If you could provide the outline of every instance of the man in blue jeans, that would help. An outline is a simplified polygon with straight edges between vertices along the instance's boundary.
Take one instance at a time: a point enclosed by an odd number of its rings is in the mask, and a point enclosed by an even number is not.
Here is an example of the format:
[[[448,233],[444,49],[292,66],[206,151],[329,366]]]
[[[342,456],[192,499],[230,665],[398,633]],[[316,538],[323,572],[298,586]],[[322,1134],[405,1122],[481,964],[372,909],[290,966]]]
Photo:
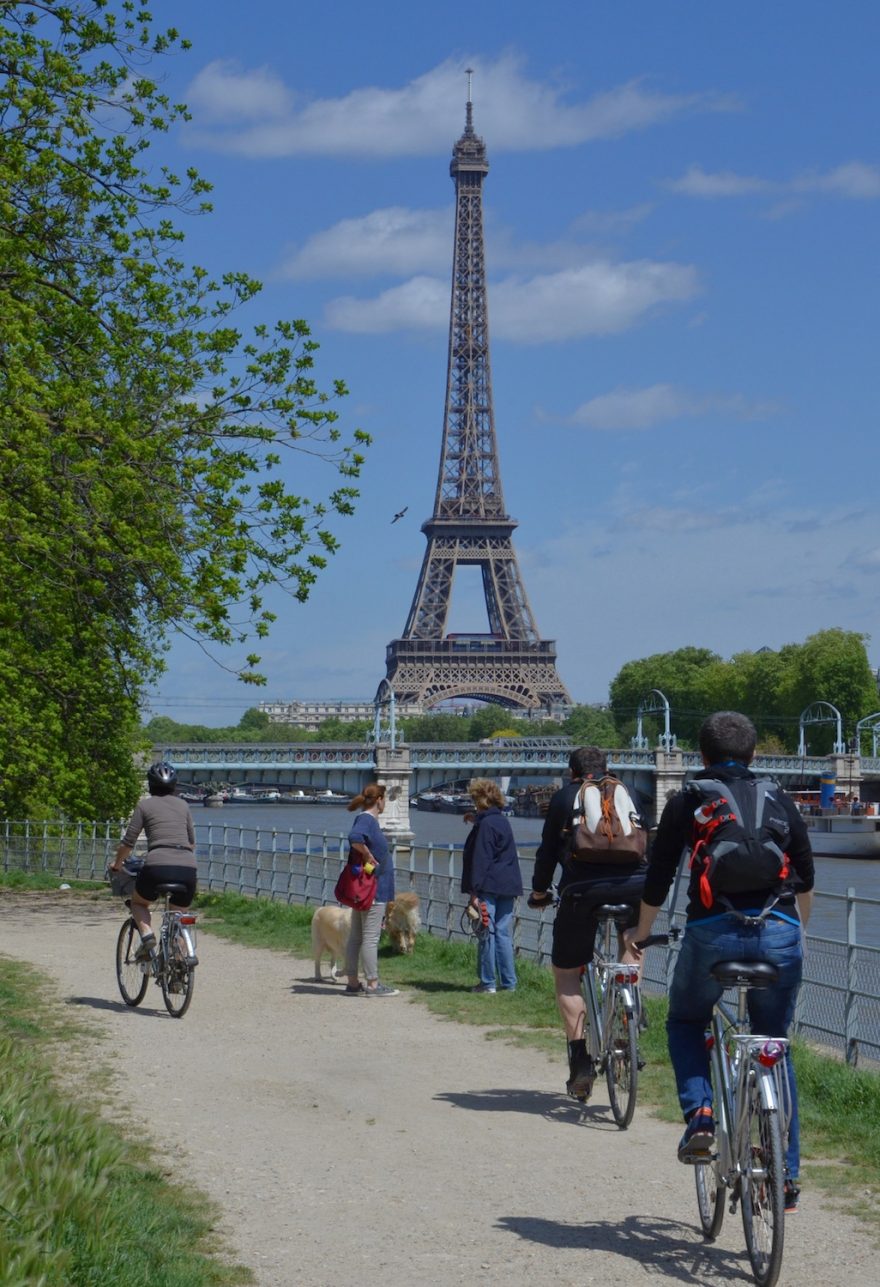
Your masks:
[[[714,1005],[723,991],[708,972],[715,963],[727,959],[772,962],[779,970],[778,984],[748,993],[748,1007],[752,1030],[773,1037],[787,1037],[802,976],[802,932],[811,910],[814,869],[807,829],[793,801],[775,784],[768,795],[788,865],[788,873],[780,882],[716,896],[700,880],[699,865],[692,866],[688,892],[687,923],[670,990],[667,1029],[669,1050],[686,1127],[678,1151],[681,1162],[704,1162],[712,1152],[715,1132],[706,1035]],[[630,956],[637,960],[641,954],[634,944],[647,937],[672,884],[679,862],[687,859],[700,832],[701,795],[687,789],[671,798],[663,812],[652,849],[638,924],[624,935]],[[748,768],[756,749],[756,729],[743,714],[717,711],[700,728],[699,745],[705,767],[695,778],[721,783],[736,810],[758,809],[759,780]],[[796,1211],[799,1197],[799,1125],[795,1076],[789,1055],[787,1068],[793,1106],[786,1160],[786,1211]]]

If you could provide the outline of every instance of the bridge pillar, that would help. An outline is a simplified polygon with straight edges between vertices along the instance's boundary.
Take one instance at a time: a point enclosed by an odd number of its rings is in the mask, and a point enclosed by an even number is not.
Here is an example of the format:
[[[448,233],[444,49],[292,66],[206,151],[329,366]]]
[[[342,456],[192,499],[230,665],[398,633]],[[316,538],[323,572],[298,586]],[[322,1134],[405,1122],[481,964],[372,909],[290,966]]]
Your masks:
[[[654,799],[655,817],[658,821],[670,795],[680,790],[684,783],[685,773],[682,754],[678,749],[668,750],[658,747],[655,751]]]
[[[828,762],[835,777],[838,790],[842,789],[845,793],[853,795],[857,798],[861,798],[862,773],[860,756],[854,753],[829,755]]]
[[[409,810],[411,769],[411,756],[409,747],[399,745],[393,749],[387,743],[377,743],[374,749],[374,759],[377,780],[386,786],[386,806],[382,818],[382,827],[389,839],[397,846],[398,852],[409,848],[414,837],[411,827]]]

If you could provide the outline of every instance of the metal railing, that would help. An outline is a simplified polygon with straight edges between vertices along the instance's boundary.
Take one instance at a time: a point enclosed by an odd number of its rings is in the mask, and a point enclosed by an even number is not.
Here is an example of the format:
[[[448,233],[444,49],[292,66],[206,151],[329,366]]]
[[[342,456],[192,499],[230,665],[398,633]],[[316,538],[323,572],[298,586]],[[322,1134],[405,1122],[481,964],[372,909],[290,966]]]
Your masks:
[[[813,924],[822,922],[824,931],[807,933],[804,975],[794,1024],[798,1035],[843,1055],[849,1063],[880,1060],[880,945],[859,937],[860,919],[877,918],[880,898],[858,896],[852,888],[844,894],[815,891]],[[241,828],[210,827],[197,855],[201,890],[228,891],[304,905],[318,905],[334,901],[334,887],[348,850],[346,837],[308,832],[253,830],[246,844]],[[63,880],[101,880],[125,826],[120,822],[81,824],[7,821],[2,824],[2,869],[49,873]],[[419,894],[422,925],[427,932],[454,941],[468,938],[459,926],[466,899],[460,892],[460,847],[452,845],[418,845],[394,853],[398,888],[411,888]],[[518,955],[549,965],[553,918],[528,908],[522,899],[515,916],[514,941]],[[647,955],[643,983],[647,991],[662,993],[668,988],[677,948],[672,946],[666,953],[655,951]],[[657,929],[684,922],[684,910],[660,912]],[[521,855],[525,863],[531,858],[524,846]]]

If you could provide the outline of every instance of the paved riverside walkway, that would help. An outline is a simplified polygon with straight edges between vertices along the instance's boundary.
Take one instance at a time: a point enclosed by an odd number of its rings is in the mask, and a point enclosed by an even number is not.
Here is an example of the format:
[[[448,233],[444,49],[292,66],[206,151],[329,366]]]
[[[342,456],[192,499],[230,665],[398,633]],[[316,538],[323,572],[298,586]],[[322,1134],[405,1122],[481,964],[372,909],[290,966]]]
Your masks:
[[[637,1283],[730,1284],[751,1282],[739,1215],[727,1217],[718,1243],[706,1244],[698,1232],[692,1172],[674,1160],[679,1129],[638,1109],[631,1130],[621,1134],[611,1121],[603,1084],[585,1113],[562,1094],[563,1068],[540,1053],[485,1039],[487,1030],[440,1020],[405,995],[375,1001],[345,998],[340,989],[312,983],[312,965],[281,953],[244,948],[201,934],[194,1002],[183,1020],[170,1019],[153,984],[139,1010],[129,1011],[119,1000],[112,960],[120,913],[103,901],[0,894],[0,953],[32,962],[53,979],[62,1000],[82,1010],[95,1034],[91,1057],[111,1072],[110,1116],[144,1119],[178,1179],[187,1177],[216,1201],[222,1213],[217,1227],[235,1258],[251,1267],[260,1287],[406,1287],[424,1284],[504,1284],[526,1287]],[[875,1287],[877,1249],[867,1233],[808,1188],[799,1214],[788,1218],[782,1282],[805,1287]]]

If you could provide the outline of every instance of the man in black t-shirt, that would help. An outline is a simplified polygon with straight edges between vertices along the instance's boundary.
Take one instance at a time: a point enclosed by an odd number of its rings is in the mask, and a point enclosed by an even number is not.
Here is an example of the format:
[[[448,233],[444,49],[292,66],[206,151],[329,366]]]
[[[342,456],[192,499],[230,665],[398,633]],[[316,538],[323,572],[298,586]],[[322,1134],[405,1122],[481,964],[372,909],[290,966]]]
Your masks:
[[[573,816],[578,793],[584,781],[604,778],[608,772],[606,754],[598,747],[581,747],[572,752],[569,759],[570,782],[557,791],[550,801],[535,862],[529,906],[547,907],[553,899],[549,892],[557,865],[563,870],[557,886],[560,900],[553,928],[552,962],[557,1003],[568,1041],[569,1075],[565,1088],[571,1096],[583,1100],[591,1094],[596,1069],[585,1038],[586,1013],[581,986],[581,968],[592,959],[597,928],[596,908],[603,903],[631,903],[634,925],[643,886],[645,863],[639,859],[630,864],[593,862],[575,864],[571,857]]]

